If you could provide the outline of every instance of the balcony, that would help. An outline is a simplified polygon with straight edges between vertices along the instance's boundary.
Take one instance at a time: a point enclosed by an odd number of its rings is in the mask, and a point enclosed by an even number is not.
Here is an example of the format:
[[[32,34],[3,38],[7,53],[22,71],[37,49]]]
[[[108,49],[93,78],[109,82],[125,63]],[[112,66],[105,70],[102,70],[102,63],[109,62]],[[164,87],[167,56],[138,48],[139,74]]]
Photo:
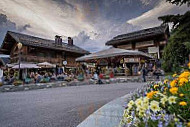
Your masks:
[[[35,63],[48,62],[54,64],[62,64],[62,61],[65,60],[61,58],[57,58],[45,57],[36,56],[26,55],[22,55],[21,58],[21,62],[31,62]],[[19,57],[17,56],[11,58],[11,63],[16,63],[17,62]]]

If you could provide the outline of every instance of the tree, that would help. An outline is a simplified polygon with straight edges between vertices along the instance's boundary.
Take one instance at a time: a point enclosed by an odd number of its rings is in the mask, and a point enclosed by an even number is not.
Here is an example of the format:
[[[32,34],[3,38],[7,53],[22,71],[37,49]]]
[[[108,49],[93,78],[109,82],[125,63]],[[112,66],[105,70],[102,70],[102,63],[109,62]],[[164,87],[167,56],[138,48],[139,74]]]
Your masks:
[[[172,23],[173,25],[171,35],[168,41],[168,45],[164,48],[163,59],[163,67],[165,71],[177,71],[180,65],[183,65],[188,58],[188,57],[190,53],[190,10],[183,15],[168,15],[160,17],[158,19],[163,21],[163,23]]]
[[[169,2],[173,4],[180,5],[180,6],[184,4],[188,4],[186,5],[190,6],[190,0],[167,0],[165,1]]]

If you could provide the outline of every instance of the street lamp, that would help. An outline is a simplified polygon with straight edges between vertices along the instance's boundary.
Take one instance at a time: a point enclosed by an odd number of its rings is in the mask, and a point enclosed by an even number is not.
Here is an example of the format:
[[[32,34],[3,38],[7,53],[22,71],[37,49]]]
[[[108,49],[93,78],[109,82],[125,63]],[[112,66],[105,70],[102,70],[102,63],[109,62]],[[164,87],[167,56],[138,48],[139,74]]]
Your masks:
[[[19,72],[18,76],[19,76],[18,78],[20,79],[20,66],[21,57],[21,53],[22,43],[19,42],[17,45],[19,52]]]

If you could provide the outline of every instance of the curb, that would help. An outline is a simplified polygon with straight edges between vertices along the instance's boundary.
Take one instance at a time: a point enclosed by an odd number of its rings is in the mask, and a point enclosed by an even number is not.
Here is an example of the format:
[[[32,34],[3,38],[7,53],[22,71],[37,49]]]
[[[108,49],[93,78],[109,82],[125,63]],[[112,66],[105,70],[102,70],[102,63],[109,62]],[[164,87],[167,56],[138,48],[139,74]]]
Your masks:
[[[125,96],[118,98],[106,104],[102,107],[96,111],[88,117],[76,127],[118,127],[121,120],[123,116],[123,112],[125,108],[124,106],[123,106],[126,101],[126,100],[130,95],[131,94],[126,94]]]

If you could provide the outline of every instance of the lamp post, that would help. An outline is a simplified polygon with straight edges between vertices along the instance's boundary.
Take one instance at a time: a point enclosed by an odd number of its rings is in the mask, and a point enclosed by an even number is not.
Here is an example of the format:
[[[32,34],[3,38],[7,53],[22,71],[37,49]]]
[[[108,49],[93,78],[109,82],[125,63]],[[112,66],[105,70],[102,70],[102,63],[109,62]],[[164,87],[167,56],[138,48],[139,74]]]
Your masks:
[[[21,53],[22,43],[19,42],[17,45],[19,52],[19,72],[18,77],[20,80],[20,65],[21,57]]]

